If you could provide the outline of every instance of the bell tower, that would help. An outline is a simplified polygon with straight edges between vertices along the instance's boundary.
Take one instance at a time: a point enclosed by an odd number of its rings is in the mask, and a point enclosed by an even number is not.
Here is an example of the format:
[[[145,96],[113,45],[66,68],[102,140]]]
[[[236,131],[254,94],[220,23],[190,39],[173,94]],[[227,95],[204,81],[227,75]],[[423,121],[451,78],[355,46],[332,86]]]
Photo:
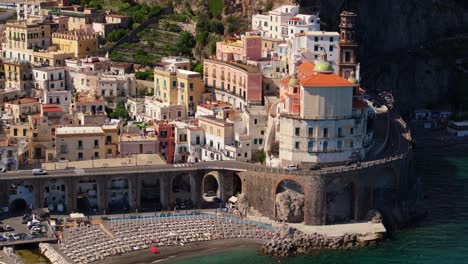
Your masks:
[[[338,63],[338,75],[346,79],[351,78],[351,72],[356,72],[357,64],[356,51],[358,46],[356,41],[355,26],[355,20],[357,16],[356,14],[348,11],[343,11],[340,15],[341,19],[340,26],[339,58]]]

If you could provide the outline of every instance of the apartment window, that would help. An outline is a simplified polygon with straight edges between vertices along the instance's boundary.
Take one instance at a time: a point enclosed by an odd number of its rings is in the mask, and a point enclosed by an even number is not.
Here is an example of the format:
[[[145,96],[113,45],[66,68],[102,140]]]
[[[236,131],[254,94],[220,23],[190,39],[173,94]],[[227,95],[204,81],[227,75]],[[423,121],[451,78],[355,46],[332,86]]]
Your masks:
[[[300,149],[300,142],[295,142],[295,148],[296,150]]]
[[[181,111],[178,111],[177,114],[178,117],[181,117]]]
[[[180,134],[179,137],[179,141],[184,142],[187,140],[187,135],[185,134]]]
[[[254,145],[257,145],[258,141],[257,139],[254,139]]]
[[[185,87],[185,83],[181,82],[180,81],[179,85],[182,89],[183,88]]]
[[[319,40],[318,36],[317,38],[316,36],[314,39],[315,42],[318,42]]]
[[[350,148],[354,148],[354,142],[351,140],[349,144]]]
[[[209,131],[210,129],[210,134],[213,134],[213,127],[210,127]]]
[[[83,142],[84,141],[80,140],[78,142],[78,149],[82,149],[83,147]]]
[[[334,40],[334,38],[332,37],[330,37],[330,42],[333,42]]]
[[[78,154],[78,160],[82,160],[83,158],[83,154],[84,153],[80,152]]]
[[[308,130],[308,135],[309,137],[313,137],[314,129],[313,127],[309,127]]]
[[[322,147],[323,147],[323,151],[326,152],[328,149],[328,142],[326,141],[324,141]]]
[[[259,122],[258,121],[257,119],[254,119],[254,123],[255,125]]]
[[[338,137],[343,137],[342,128],[340,128],[342,127],[338,128]]]
[[[112,154],[112,149],[108,149],[107,152],[107,154]]]
[[[106,144],[111,144],[112,142],[112,136],[106,136]]]
[[[323,137],[326,138],[328,137],[328,128],[323,128]]]
[[[99,140],[94,140],[94,147],[97,148],[99,147]]]
[[[18,129],[16,128],[14,128],[13,132],[14,136],[17,136],[18,132]]]
[[[337,141],[337,147],[338,149],[342,149],[342,141]]]
[[[319,50],[319,46],[317,45],[314,46],[314,51],[318,51]]]
[[[295,128],[295,136],[299,136],[300,134],[300,128]]]
[[[99,152],[94,152],[94,158],[99,158]]]
[[[263,143],[263,139],[261,137],[258,141],[261,146]]]
[[[196,144],[199,145],[200,143],[200,137],[198,136],[196,136]]]
[[[12,156],[13,158],[13,151],[12,150],[8,150],[7,155],[7,157],[11,158]]]
[[[189,86],[190,90],[193,90],[194,86],[193,88],[193,83],[190,83]]]
[[[175,87],[177,86],[177,81],[173,81],[172,86]]]
[[[65,145],[61,145],[60,148],[60,153],[62,154],[66,154],[67,152],[67,146]]]
[[[329,51],[332,52],[334,51],[334,46],[330,45],[329,47]]]
[[[308,141],[308,152],[312,152],[313,150],[313,143],[315,142],[311,141]]]
[[[262,129],[261,131],[261,135],[264,135],[264,131]]]
[[[350,128],[350,134],[353,135],[354,135],[354,128]]]

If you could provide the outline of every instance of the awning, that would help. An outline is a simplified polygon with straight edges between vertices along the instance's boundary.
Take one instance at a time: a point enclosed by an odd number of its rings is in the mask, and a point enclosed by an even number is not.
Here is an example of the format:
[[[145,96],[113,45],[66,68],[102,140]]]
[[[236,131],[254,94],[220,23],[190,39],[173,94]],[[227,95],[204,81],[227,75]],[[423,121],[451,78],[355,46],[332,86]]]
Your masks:
[[[228,201],[232,203],[236,203],[237,201],[237,197],[233,196],[231,197],[230,197]]]
[[[80,220],[85,218],[84,214],[82,213],[71,213],[70,216],[71,219],[74,220]]]

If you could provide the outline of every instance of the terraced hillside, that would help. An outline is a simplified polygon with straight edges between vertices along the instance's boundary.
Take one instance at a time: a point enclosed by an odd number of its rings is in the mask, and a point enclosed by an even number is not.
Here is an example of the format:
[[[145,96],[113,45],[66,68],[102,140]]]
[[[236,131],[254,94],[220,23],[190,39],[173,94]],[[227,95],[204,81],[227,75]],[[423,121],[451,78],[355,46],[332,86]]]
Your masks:
[[[166,30],[164,20],[160,20],[160,21],[150,25],[145,29],[138,33],[136,38],[132,39],[130,43],[124,43],[112,52],[111,56],[112,60],[125,62],[129,62],[147,65],[151,65],[160,60],[163,56],[176,55],[174,46],[180,34]]]

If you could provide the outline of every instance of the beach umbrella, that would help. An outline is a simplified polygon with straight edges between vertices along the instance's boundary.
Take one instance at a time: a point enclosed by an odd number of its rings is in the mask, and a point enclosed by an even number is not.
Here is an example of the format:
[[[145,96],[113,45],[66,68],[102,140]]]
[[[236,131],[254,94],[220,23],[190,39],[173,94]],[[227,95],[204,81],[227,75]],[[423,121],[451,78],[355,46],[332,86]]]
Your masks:
[[[151,247],[150,250],[153,254],[158,254],[159,253],[159,249],[155,247]]]

